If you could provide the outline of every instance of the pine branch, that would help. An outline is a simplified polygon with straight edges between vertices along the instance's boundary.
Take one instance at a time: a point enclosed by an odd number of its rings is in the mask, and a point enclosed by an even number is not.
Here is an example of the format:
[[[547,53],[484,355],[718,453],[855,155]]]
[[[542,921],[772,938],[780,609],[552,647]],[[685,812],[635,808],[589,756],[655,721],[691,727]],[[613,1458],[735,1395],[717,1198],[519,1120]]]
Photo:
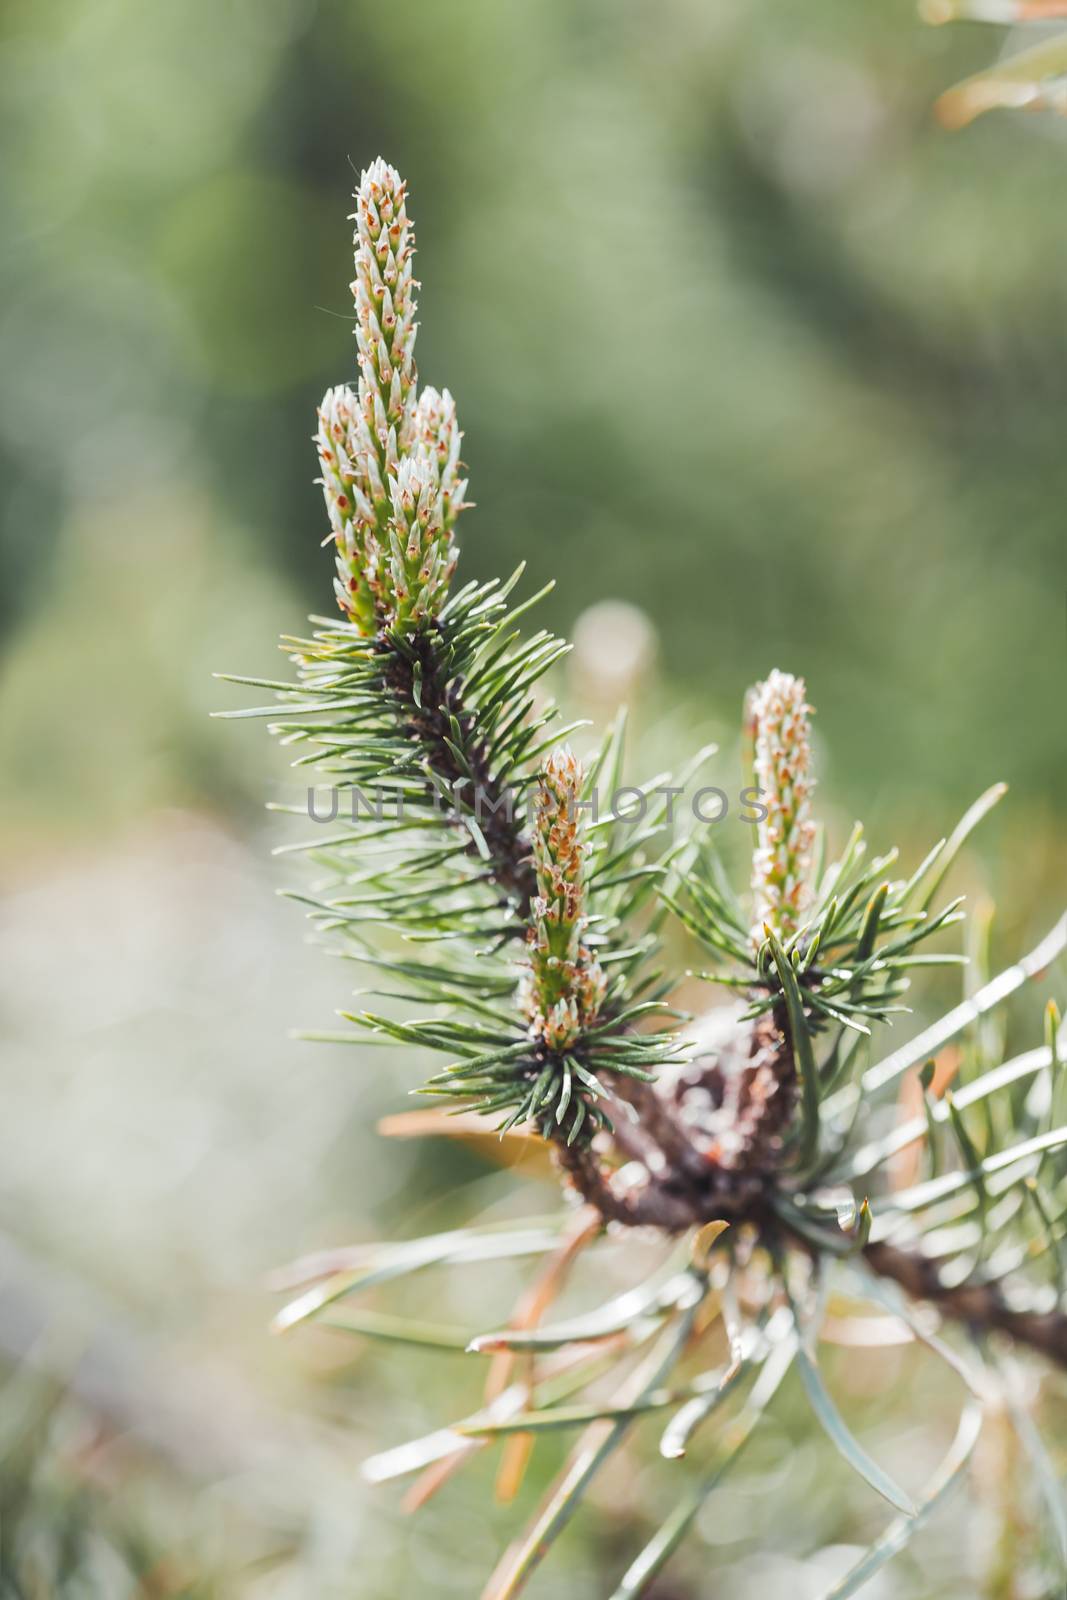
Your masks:
[[[356,198],[357,389],[331,389],[320,407],[317,442],[342,618],[286,643],[296,680],[265,684],[276,703],[257,708],[295,760],[332,784],[331,830],[287,848],[307,854],[320,878],[300,899],[317,927],[368,975],[385,1009],[341,1012],[353,1030],[319,1037],[399,1042],[447,1057],[424,1091],[501,1132],[545,1141],[564,1184],[581,1198],[583,1246],[601,1229],[644,1229],[671,1250],[663,1271],[586,1315],[543,1327],[535,1315],[482,1335],[350,1307],[359,1294],[417,1271],[548,1254],[547,1282],[568,1254],[560,1223],[476,1227],[332,1258],[276,1322],[281,1331],[310,1320],[427,1349],[523,1352],[522,1381],[488,1385],[485,1407],[457,1427],[391,1450],[368,1465],[376,1480],[417,1470],[420,1503],[478,1448],[533,1433],[587,1424],[590,1430],[533,1525],[490,1581],[496,1600],[517,1596],[602,1465],[644,1415],[672,1409],[660,1449],[672,1460],[737,1382],[753,1380],[715,1469],[683,1499],[624,1578],[618,1596],[643,1594],[747,1439],[788,1368],[796,1363],[814,1412],[844,1458],[891,1503],[907,1510],[844,1581],[843,1596],[901,1547],[960,1474],[977,1436],[971,1420],[917,1508],[855,1441],[820,1372],[816,1351],[827,1284],[853,1260],[871,1298],[888,1297],[890,1283],[977,1335],[1000,1333],[1066,1367],[1067,1071],[1057,1009],[1047,1008],[1043,1046],[1001,1062],[990,1014],[1064,951],[1067,917],[1030,955],[994,979],[984,973],[962,1003],[874,1066],[868,1056],[876,1029],[904,1012],[914,979],[964,960],[941,941],[963,918],[961,900],[939,901],[951,863],[1005,790],[994,784],[909,875],[899,875],[895,849],[871,858],[859,824],[829,866],[813,812],[814,781],[805,682],[778,670],[752,691],[745,710],[762,807],[747,899],[737,896],[706,838],[665,845],[672,789],[657,778],[643,786],[640,824],[596,816],[597,787],[613,795],[624,780],[624,717],[584,767],[540,686],[568,646],[544,630],[526,636],[517,623],[539,597],[511,606],[517,579],[453,587],[456,519],[466,504],[456,409],[449,392],[417,388],[412,232],[401,178],[380,161],[363,174]],[[688,1029],[670,1003],[681,976],[657,971],[660,927],[671,915],[710,969],[693,974],[739,997]],[[669,1387],[666,1379],[721,1317],[730,1365]],[[905,1324],[970,1382],[967,1368],[906,1310]],[[963,1073],[938,1053],[980,1027]],[[585,1388],[610,1374],[624,1399],[609,1405]],[[929,1163],[898,1180],[892,1166],[905,1154]],[[512,1453],[503,1476],[510,1493],[521,1475]],[[896,1120],[883,1095],[906,1090]],[[654,1335],[653,1357],[629,1366]]]
[[[694,1210],[690,1199],[672,1194],[663,1184],[649,1183],[638,1189],[626,1190],[607,1172],[601,1160],[585,1144],[575,1148],[564,1145],[557,1149],[558,1164],[581,1196],[599,1215],[605,1223],[616,1223],[626,1227],[651,1227],[672,1234],[685,1232],[695,1226]]]
[[[509,803],[509,791],[491,764],[486,742],[479,732],[479,716],[466,705],[462,677],[447,678],[448,658],[437,629],[417,632],[404,649],[387,639],[383,643],[386,684],[396,700],[398,719],[412,744],[423,751],[429,769],[462,805],[465,787],[481,799],[479,827],[493,879],[513,907],[516,920],[526,921],[536,886],[530,841]],[[472,836],[467,845],[468,854],[479,854],[479,840]]]
[[[867,1263],[878,1275],[894,1280],[912,1299],[931,1302],[945,1315],[980,1332],[998,1330],[1067,1369],[1067,1310],[1057,1309],[1041,1311],[1016,1308],[1008,1305],[997,1283],[971,1282],[950,1286],[942,1280],[937,1260],[885,1243],[867,1245],[864,1255]]]

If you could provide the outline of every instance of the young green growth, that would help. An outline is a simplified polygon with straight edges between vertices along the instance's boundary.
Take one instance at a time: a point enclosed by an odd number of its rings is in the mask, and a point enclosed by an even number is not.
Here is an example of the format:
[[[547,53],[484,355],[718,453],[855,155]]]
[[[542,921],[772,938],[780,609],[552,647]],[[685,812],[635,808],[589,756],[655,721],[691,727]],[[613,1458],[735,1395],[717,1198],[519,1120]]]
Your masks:
[[[457,558],[451,532],[468,486],[459,476],[460,435],[453,398],[428,387],[418,396],[414,356],[416,304],[411,266],[415,235],[406,213],[406,186],[393,168],[380,159],[363,172],[356,192],[354,293],[359,374],[356,392],[345,386],[330,388],[319,409],[316,443],[337,565],[335,591],[340,608],[365,636],[384,631],[405,632],[437,616],[445,601]]]
[[[758,946],[765,939],[764,924],[770,925],[784,945],[796,934],[812,898],[811,871],[815,829],[811,814],[811,798],[814,787],[809,736],[810,707],[807,703],[804,679],[776,670],[750,692],[747,710],[754,747],[755,776],[766,815],[759,823],[752,870],[753,916],[753,940]]]
[[[520,1003],[532,1035],[554,1053],[566,1052],[597,1019],[606,995],[606,979],[598,961],[583,941],[588,922],[584,861],[589,849],[583,840],[579,811],[583,777],[582,768],[568,748],[550,753],[539,772],[533,823],[533,852],[537,883],[528,938],[528,958],[520,989]]]

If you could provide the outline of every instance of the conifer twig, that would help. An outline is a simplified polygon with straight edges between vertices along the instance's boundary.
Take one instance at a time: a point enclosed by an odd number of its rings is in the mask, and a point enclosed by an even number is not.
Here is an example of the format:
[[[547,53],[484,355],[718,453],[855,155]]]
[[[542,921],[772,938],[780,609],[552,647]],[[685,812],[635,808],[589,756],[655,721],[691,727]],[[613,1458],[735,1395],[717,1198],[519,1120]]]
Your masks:
[[[486,1594],[514,1600],[576,1509],[594,1475],[649,1411],[674,1408],[663,1442],[672,1460],[735,1383],[753,1381],[715,1470],[680,1501],[616,1590],[636,1600],[675,1548],[795,1360],[815,1415],[863,1480],[906,1511],[844,1581],[842,1596],[897,1551],[961,1473],[977,1432],[972,1426],[918,1507],[853,1438],[816,1361],[823,1292],[836,1261],[850,1259],[876,1299],[881,1278],[975,1334],[1001,1334],[1067,1368],[1067,1322],[1061,1256],[1067,1219],[1067,1125],[1061,1125],[1063,1053],[1055,1006],[1047,1010],[1044,1048],[999,1062],[984,1040],[955,1096],[929,1101],[927,1060],[1047,968],[1067,945],[1067,917],[1031,953],[872,1067],[866,1052],[876,1030],[904,1011],[914,978],[962,959],[935,941],[963,919],[961,900],[941,901],[941,885],[959,850],[1005,791],[994,784],[907,877],[897,875],[895,850],[871,857],[859,823],[829,866],[817,857],[809,707],[804,680],[775,669],[746,701],[760,811],[747,899],[737,896],[705,837],[665,841],[670,779],[636,786],[641,816],[627,826],[597,808],[624,783],[623,717],[587,762],[577,759],[541,682],[568,647],[544,630],[525,637],[511,581],[454,585],[456,520],[466,503],[456,406],[448,392],[417,388],[412,228],[402,179],[380,160],[361,175],[354,220],[358,386],[328,391],[316,435],[342,618],[286,645],[298,675],[262,713],[302,767],[333,780],[331,830],[298,845],[320,869],[315,889],[299,895],[317,926],[370,976],[384,1008],[340,1013],[353,1028],[330,1039],[393,1041],[448,1058],[424,1086],[463,1117],[544,1142],[565,1185],[585,1208],[565,1222],[473,1226],[400,1245],[365,1246],[308,1263],[309,1286],[275,1321],[281,1331],[317,1318],[337,1328],[452,1351],[463,1341],[457,1330],[348,1304],[409,1274],[545,1255],[549,1262],[503,1328],[473,1335],[468,1353],[493,1356],[482,1413],[372,1460],[375,1479],[419,1472],[409,1503],[422,1503],[494,1438],[508,1441],[499,1483],[506,1498],[519,1486],[535,1430],[591,1424],[530,1530],[504,1557]],[[668,1243],[666,1269],[586,1312],[543,1326],[540,1313],[581,1250],[582,1271],[595,1272],[597,1236],[634,1228]],[[741,997],[687,1031],[672,1004],[682,974],[661,970],[660,928],[670,915],[710,968],[696,975]],[[903,1187],[885,1178],[892,1154],[930,1140],[946,1124],[955,1132],[955,1166]],[[721,1314],[731,1361],[678,1386],[665,1383]],[[925,1114],[885,1130],[883,1093],[919,1069]],[[623,1403],[581,1392],[610,1373]]]

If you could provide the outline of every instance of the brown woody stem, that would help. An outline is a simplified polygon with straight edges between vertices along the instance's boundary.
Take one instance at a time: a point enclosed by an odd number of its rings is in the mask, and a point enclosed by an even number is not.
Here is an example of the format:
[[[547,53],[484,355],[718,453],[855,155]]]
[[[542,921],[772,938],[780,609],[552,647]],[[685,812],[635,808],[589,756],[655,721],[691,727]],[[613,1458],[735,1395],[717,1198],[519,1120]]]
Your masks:
[[[929,1301],[943,1314],[980,1330],[999,1330],[1067,1368],[1067,1313],[1056,1310],[1041,1312],[1014,1308],[1007,1304],[995,1284],[965,1282],[951,1287],[942,1283],[936,1260],[886,1243],[868,1245],[864,1253],[867,1264],[878,1275],[892,1279],[912,1298]]]
[[[490,769],[486,749],[477,736],[477,720],[474,713],[464,707],[461,681],[443,682],[435,635],[431,632],[413,635],[412,642],[418,654],[422,688],[415,698],[413,661],[399,651],[392,652],[388,670],[389,681],[402,705],[409,736],[423,749],[437,776],[452,787],[460,804],[464,784],[470,784],[470,775],[462,769],[451,747],[453,720],[463,734],[465,756],[473,778],[472,802],[481,797],[478,820],[489,851],[494,878],[507,898],[515,904],[517,923],[524,924],[528,918],[530,901],[536,892],[536,879],[531,857],[531,843],[514,817],[509,795]]]

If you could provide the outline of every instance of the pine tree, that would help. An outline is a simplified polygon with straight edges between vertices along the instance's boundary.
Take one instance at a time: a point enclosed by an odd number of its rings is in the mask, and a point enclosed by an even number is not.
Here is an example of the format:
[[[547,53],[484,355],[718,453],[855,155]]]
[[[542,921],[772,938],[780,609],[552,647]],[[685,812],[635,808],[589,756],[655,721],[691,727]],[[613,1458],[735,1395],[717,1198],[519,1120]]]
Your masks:
[[[706,1475],[680,1478],[674,1509],[616,1586],[616,1600],[644,1594],[794,1368],[816,1416],[843,1457],[897,1515],[832,1595],[852,1595],[932,1515],[967,1468],[1001,1365],[1012,1345],[1067,1367],[1067,1076],[1058,1010],[1049,1002],[1042,1043],[1007,1061],[979,1059],[954,1083],[946,1048],[1051,965],[1067,945],[1067,916],[1031,952],[908,1042],[877,1059],[873,1041],[926,970],[963,961],[932,941],[964,918],[960,899],[941,896],[956,855],[1005,789],[994,785],[912,870],[898,869],[896,851],[870,857],[859,825],[833,860],[817,818],[805,682],[777,669],[750,693],[744,710],[760,802],[749,895],[735,893],[704,827],[676,839],[671,808],[709,752],[672,780],[661,775],[623,790],[626,719],[621,715],[586,763],[566,743],[577,732],[543,696],[541,682],[568,647],[548,632],[519,626],[541,595],[514,603],[521,576],[455,585],[455,524],[466,503],[456,406],[448,392],[417,388],[412,227],[401,177],[380,160],[361,175],[355,213],[357,384],[325,395],[316,437],[341,616],[284,643],[295,676],[276,682],[238,678],[273,692],[275,702],[237,715],[265,715],[295,761],[334,788],[338,817],[300,846],[317,866],[317,886],[301,896],[315,925],[369,974],[388,1004],[343,1015],[350,1027],[319,1038],[393,1040],[437,1053],[444,1063],[425,1086],[458,1120],[543,1144],[556,1165],[566,1201],[553,1222],[472,1227],[309,1264],[305,1289],[278,1317],[282,1329],[319,1317],[382,1336],[498,1357],[483,1408],[432,1439],[390,1450],[367,1465],[376,1480],[430,1467],[435,1485],[475,1447],[503,1441],[512,1489],[540,1431],[579,1429],[579,1443],[530,1528],[506,1554],[484,1593],[496,1600],[518,1595],[606,1461],[644,1417],[660,1420],[660,1453],[674,1460],[728,1399],[739,1400]],[[955,1444],[917,1500],[898,1486],[852,1437],[821,1375],[817,1347],[828,1296],[837,1284],[884,1309],[947,1365],[965,1397]],[[500,1331],[426,1327],[358,1309],[361,1292],[426,1267],[530,1257],[543,1260],[530,1295]],[[546,1308],[572,1270],[596,1277],[596,1240],[635,1227],[664,1242],[664,1270],[580,1318],[544,1323]],[[673,921],[705,956],[700,978],[730,996],[693,1022],[672,1005],[683,973],[664,969],[663,931]],[[1028,1417],[1019,1422],[1067,1562],[1067,1514],[1054,1472]],[[915,1085],[917,1114],[896,1123],[884,1113],[905,1081]],[[894,1187],[885,1174],[904,1151],[914,1157],[914,1180]],[[722,1335],[727,1359],[709,1368],[707,1350]]]

